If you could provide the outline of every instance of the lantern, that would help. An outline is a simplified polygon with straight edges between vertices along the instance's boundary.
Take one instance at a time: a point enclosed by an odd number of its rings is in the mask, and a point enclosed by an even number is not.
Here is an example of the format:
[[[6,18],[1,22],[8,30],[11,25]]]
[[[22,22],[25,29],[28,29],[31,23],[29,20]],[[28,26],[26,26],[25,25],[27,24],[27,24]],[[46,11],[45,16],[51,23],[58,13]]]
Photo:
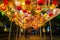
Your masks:
[[[57,6],[53,4],[52,4],[50,7],[50,9],[53,9]]]
[[[1,9],[5,11],[6,10],[6,6],[2,6]]]
[[[49,16],[52,17],[53,15],[53,13],[49,13]]]
[[[57,0],[53,0],[53,4],[57,5],[58,4]]]
[[[3,17],[4,16],[4,12],[2,11],[0,11],[0,13]]]
[[[42,8],[39,6],[37,6],[37,10],[41,10]]]
[[[30,5],[30,0],[26,0],[25,3],[26,5]]]
[[[17,10],[21,10],[23,8],[21,6],[17,6]]]
[[[43,5],[44,4],[44,0],[37,0],[37,2],[39,5]]]
[[[20,5],[20,1],[15,0],[15,5],[18,6]]]
[[[28,12],[26,11],[28,10],[23,10],[24,13]]]
[[[13,18],[16,18],[16,15],[13,15]]]
[[[4,5],[7,5],[8,4],[8,0],[4,0]]]

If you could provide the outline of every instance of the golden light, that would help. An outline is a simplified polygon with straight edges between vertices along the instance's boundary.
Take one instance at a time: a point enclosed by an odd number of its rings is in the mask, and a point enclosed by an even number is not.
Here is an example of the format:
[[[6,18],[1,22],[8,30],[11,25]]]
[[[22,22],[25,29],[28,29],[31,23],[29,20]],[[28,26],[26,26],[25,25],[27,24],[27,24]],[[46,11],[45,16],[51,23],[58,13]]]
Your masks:
[[[22,2],[22,5],[25,5],[25,2]]]

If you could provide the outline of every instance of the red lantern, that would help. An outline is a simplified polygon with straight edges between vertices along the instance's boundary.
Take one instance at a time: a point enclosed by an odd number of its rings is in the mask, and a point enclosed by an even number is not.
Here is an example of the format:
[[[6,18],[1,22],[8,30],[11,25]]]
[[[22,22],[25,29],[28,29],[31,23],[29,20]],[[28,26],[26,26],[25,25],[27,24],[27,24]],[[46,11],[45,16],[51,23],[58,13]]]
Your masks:
[[[21,10],[23,8],[21,6],[17,6],[17,10]]]
[[[56,4],[54,5],[58,4],[57,0],[53,0],[53,4]]]
[[[49,13],[49,16],[52,17],[53,15],[53,13]]]
[[[28,12],[26,11],[28,10],[23,10],[24,13]]]
[[[37,2],[39,5],[43,5],[44,4],[44,0],[39,0]]]
[[[30,5],[30,0],[26,0],[25,3],[26,5]]]
[[[7,5],[8,4],[8,0],[4,0],[4,5]]]

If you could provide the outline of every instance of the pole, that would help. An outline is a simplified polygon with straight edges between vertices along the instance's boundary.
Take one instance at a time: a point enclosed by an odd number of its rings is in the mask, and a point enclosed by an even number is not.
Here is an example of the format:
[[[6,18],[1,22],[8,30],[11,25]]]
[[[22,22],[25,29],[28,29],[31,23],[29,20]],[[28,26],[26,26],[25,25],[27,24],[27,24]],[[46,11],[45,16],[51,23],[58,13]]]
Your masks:
[[[40,27],[40,38],[42,36],[41,29]]]
[[[18,27],[17,25],[17,27],[16,38],[16,40],[19,40],[17,39],[18,35],[18,30],[19,32]]]
[[[20,27],[20,40],[21,40],[21,25]]]
[[[51,40],[52,40],[52,31],[51,26],[51,22],[49,20],[50,30],[50,34]]]
[[[11,32],[12,22],[11,20],[10,26],[9,35],[8,40],[10,40],[11,34]]]

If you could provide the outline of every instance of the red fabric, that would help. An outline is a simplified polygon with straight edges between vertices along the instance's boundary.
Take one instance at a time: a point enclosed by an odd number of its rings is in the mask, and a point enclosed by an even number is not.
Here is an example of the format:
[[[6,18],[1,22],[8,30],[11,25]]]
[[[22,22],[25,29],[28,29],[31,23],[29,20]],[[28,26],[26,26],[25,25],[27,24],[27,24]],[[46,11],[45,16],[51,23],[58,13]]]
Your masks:
[[[8,4],[8,0],[4,0],[4,5],[7,5]]]
[[[26,5],[30,5],[31,0],[30,2],[30,0],[26,0],[25,3]]]
[[[38,0],[37,3],[40,4],[44,4],[44,0]]]

